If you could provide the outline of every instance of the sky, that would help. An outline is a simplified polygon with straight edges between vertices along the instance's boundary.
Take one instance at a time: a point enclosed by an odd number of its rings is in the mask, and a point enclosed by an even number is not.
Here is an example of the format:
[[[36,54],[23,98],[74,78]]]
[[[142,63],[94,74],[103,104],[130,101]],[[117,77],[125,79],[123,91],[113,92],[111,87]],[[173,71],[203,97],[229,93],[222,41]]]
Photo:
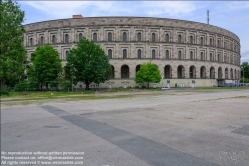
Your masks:
[[[209,10],[209,18],[210,16],[209,24],[226,29],[236,34],[240,38],[241,50],[241,62],[249,62],[249,1],[171,1],[132,1],[134,0],[126,1],[115,0],[111,1],[84,1],[86,0],[78,1],[52,1],[48,0],[44,1],[24,1],[18,1],[21,11],[25,11],[25,19],[24,24],[26,24],[43,21],[50,20],[69,18],[76,14],[80,14],[84,17],[105,16],[138,16],[153,17],[168,18],[193,21],[203,23],[207,23],[207,10]]]

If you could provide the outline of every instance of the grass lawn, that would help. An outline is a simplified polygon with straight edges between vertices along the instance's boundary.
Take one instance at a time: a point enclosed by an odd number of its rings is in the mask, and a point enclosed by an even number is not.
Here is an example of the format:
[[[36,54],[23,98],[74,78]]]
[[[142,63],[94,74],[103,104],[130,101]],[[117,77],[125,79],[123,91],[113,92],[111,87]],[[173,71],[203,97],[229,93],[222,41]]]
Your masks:
[[[197,92],[206,91],[235,90],[242,90],[249,89],[249,87],[205,87],[201,88],[171,88],[171,90],[163,91],[160,90],[160,88],[131,89],[129,88],[121,88],[102,90],[98,92],[91,91],[77,92],[71,92],[53,91],[41,92],[39,91],[35,92],[31,91],[23,92],[12,92],[7,96],[5,95],[0,97],[2,98],[1,102],[20,101],[34,100],[61,99],[65,98],[70,99],[92,100],[97,99],[104,99],[123,98],[127,98],[143,96],[148,96],[165,95],[169,94],[173,95],[173,93],[184,92],[188,91]],[[146,94],[139,94],[139,92],[146,92]]]

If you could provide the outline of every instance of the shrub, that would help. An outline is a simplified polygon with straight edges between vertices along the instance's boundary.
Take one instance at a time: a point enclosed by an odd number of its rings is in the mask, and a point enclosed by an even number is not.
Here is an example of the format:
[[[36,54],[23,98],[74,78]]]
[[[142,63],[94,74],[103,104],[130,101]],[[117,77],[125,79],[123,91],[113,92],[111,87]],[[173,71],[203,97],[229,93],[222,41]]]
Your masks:
[[[63,82],[61,85],[62,90],[64,91],[68,91],[68,88],[70,91],[72,87],[72,83],[70,82]]]
[[[241,78],[240,83],[244,83],[243,82],[245,83],[249,83],[249,78],[244,78],[244,81],[243,78]]]
[[[9,91],[7,90],[1,90],[0,92],[0,96],[5,96],[3,95],[9,96]]]
[[[17,91],[30,90],[32,90],[35,88],[36,90],[38,88],[38,84],[34,82],[22,82],[17,84],[16,84],[14,88],[16,92]]]

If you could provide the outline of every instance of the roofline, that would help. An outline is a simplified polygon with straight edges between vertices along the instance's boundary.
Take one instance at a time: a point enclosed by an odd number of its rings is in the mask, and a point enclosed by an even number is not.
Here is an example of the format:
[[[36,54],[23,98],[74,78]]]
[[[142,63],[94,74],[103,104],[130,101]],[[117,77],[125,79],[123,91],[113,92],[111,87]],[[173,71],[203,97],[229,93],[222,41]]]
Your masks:
[[[227,31],[235,35],[239,40],[240,43],[240,39],[239,36],[232,32],[224,28],[219,27],[217,26],[204,23],[193,21],[186,20],[176,19],[167,18],[159,17],[151,17],[135,16],[105,16],[89,17],[84,17],[83,15],[83,18],[69,18],[59,19],[49,20],[37,22],[26,24],[24,26],[30,25],[38,23],[53,21],[63,20],[78,19],[96,18],[143,18],[158,19],[165,19],[177,21],[183,21],[202,24],[211,26],[219,28]]]

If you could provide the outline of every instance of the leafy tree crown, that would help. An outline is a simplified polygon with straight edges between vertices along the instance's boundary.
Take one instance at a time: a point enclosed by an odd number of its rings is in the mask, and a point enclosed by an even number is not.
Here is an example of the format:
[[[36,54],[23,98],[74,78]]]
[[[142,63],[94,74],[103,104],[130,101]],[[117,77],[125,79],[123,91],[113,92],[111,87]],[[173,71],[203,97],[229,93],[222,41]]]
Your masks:
[[[153,65],[150,61],[149,63],[143,64],[140,66],[140,69],[136,74],[135,82],[138,83],[146,82],[147,83],[159,83],[161,79],[161,77],[160,72],[158,68],[154,63]]]

